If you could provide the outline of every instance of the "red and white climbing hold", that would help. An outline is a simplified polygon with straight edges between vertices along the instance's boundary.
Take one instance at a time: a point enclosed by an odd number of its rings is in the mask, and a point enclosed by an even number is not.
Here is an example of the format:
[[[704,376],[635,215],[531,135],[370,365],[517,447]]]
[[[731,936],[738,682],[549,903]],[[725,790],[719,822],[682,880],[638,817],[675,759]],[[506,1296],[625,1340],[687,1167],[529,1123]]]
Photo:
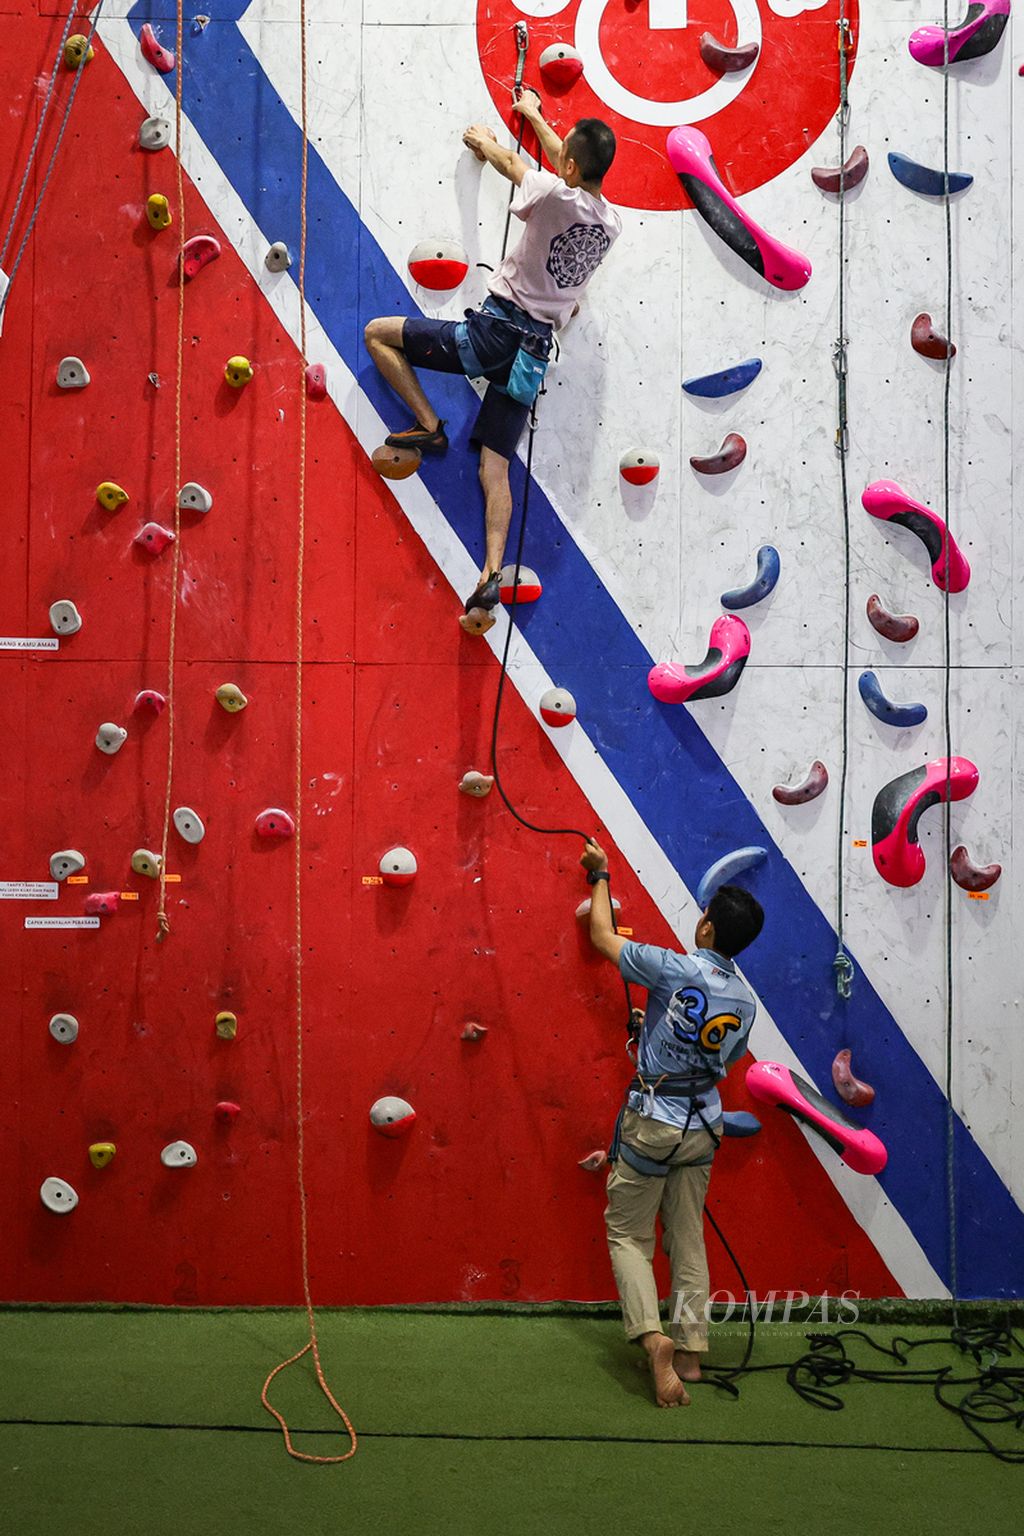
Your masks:
[[[583,75],[584,63],[582,56],[575,47],[567,43],[555,42],[544,49],[540,56],[539,65],[542,78],[548,87],[558,90],[567,90]]]
[[[440,239],[435,241],[422,241],[414,247],[408,258],[408,269],[414,281],[420,286],[433,291],[452,291],[464,281],[468,271],[468,258],[462,247],[455,241]]]
[[[652,449],[643,447],[629,450],[621,455],[619,468],[621,477],[630,484],[639,485],[648,484],[656,478],[660,469],[660,460],[658,454]]]
[[[294,820],[288,812],[279,808],[267,808],[257,816],[254,828],[260,837],[284,839],[292,837],[295,831]]]
[[[515,579],[516,566],[511,564],[503,567],[500,573],[500,601],[504,604],[511,604],[515,595],[516,606],[537,601],[543,592],[541,581],[535,571],[526,566],[520,566],[518,584]]]
[[[402,1098],[394,1096],[386,1096],[375,1101],[370,1110],[370,1122],[374,1129],[384,1136],[395,1139],[405,1136],[411,1129],[416,1119],[416,1113],[410,1104]]]
[[[134,710],[139,711],[145,710],[151,712],[155,715],[161,714],[166,706],[167,700],[165,695],[156,690],[146,689],[137,693],[134,703]]]
[[[379,860],[379,871],[385,884],[398,887],[409,885],[416,876],[418,866],[414,855],[408,848],[399,845],[388,850]]]
[[[553,728],[565,727],[575,720],[577,712],[576,702],[572,694],[564,688],[554,687],[544,693],[539,702],[539,712],[545,723]]]
[[[143,57],[161,74],[167,74],[173,71],[175,64],[175,54],[159,43],[151,23],[146,23],[140,28],[139,41]]]
[[[156,556],[162,553],[175,539],[175,533],[159,524],[152,522],[145,524],[135,537],[134,542],[151,555]]]

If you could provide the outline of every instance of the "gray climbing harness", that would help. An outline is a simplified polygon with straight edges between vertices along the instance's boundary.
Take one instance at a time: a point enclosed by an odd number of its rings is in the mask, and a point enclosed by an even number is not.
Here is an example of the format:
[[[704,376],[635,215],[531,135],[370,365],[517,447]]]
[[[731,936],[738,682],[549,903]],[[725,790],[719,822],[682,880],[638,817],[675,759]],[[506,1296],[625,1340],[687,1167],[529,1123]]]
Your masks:
[[[632,1094],[639,1091],[648,1101],[649,1111],[655,1096],[689,1101],[686,1122],[680,1133],[680,1146],[689,1129],[694,1113],[713,1141],[715,1150],[707,1157],[695,1160],[685,1166],[705,1166],[711,1164],[721,1139],[710,1126],[703,1112],[705,1105],[700,1095],[715,1086],[715,1078],[709,1074],[663,1075],[649,1084],[639,1071],[627,1087],[626,1094],[618,1115],[608,1156],[611,1163],[615,1163],[619,1158],[635,1171],[645,1176],[665,1178],[670,1170],[671,1159],[680,1148],[674,1148],[665,1159],[653,1159],[643,1154],[622,1139],[622,1120]]]

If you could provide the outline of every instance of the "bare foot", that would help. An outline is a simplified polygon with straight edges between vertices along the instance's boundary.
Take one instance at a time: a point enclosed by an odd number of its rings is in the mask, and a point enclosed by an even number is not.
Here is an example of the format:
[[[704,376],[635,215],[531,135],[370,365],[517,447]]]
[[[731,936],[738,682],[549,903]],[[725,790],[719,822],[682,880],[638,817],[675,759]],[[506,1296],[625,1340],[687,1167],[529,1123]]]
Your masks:
[[[688,1406],[690,1399],[685,1387],[673,1368],[674,1347],[671,1340],[663,1334],[647,1334],[644,1339],[644,1345],[649,1357],[651,1372],[654,1382],[657,1403],[659,1407]]]
[[[487,632],[497,622],[492,612],[486,609],[475,607],[459,616],[459,622],[464,631],[470,634],[479,636]]]
[[[700,1353],[678,1349],[674,1351],[673,1364],[676,1375],[683,1381],[697,1381],[701,1380]]]

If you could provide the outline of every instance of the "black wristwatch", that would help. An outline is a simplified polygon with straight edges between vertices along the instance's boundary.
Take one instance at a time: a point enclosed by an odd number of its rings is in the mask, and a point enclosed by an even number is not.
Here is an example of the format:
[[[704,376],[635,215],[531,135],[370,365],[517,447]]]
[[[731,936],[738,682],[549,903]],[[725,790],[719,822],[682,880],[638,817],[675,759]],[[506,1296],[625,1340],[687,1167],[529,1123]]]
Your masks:
[[[610,883],[610,873],[605,869],[604,871],[589,871],[587,874],[587,882],[590,886],[594,886],[600,881],[605,881]]]

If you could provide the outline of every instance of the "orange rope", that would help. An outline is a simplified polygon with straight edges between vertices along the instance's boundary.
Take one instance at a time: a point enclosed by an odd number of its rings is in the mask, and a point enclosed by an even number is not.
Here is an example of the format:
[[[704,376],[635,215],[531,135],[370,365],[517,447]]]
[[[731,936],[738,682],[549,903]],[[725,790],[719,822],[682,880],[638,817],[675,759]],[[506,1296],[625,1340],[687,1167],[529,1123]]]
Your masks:
[[[308,1247],[308,1198],[305,1180],[303,1064],[303,1012],[302,837],[303,757],[302,693],[304,652],[303,639],[307,405],[305,376],[307,346],[305,292],[308,166],[306,0],[300,0],[301,58],[301,109],[302,147],[298,287],[300,310],[300,362],[299,366],[300,426],[296,616],[296,695],[295,855],[297,1183],[299,1191],[302,1281],[309,1336],[305,1346],[268,1373],[261,1395],[261,1402],[282,1427],[287,1454],[300,1461],[319,1464],[332,1464],[349,1460],[357,1450],[357,1437],[350,1419],[333,1394],[323,1373],[310,1286]],[[350,1448],[340,1456],[316,1456],[295,1450],[286,1418],[269,1402],[268,1391],[277,1374],[303,1357],[308,1352],[312,1353],[319,1388],[346,1428]]]
[[[157,941],[162,942],[171,931],[166,908],[166,874],[172,791],[175,733],[175,707],[174,694],[177,600],[181,559],[180,545],[181,525],[179,494],[181,484],[182,392],[184,313],[184,266],[185,214],[182,160],[183,0],[177,0],[176,31],[175,139],[176,199],[178,214],[178,290],[176,356],[173,494],[174,498],[174,532],[169,624],[167,704],[168,728],[167,763],[159,874],[159,892]]]

